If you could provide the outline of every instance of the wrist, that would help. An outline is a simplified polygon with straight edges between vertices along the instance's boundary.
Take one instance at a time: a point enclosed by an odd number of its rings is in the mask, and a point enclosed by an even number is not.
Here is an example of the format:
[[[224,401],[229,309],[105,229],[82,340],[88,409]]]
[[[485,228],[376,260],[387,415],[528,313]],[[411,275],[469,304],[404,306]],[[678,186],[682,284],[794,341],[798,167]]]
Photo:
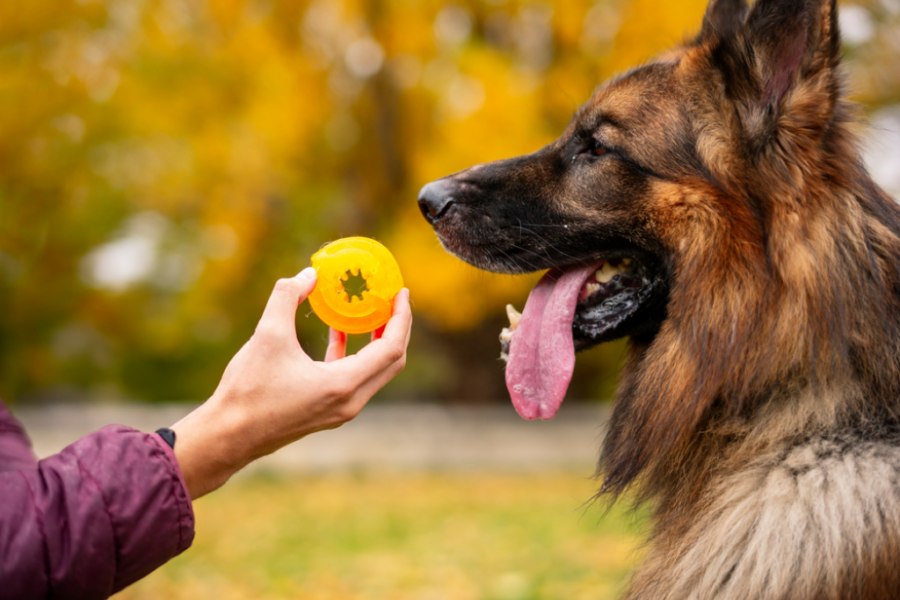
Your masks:
[[[177,436],[174,452],[192,500],[196,499],[222,486],[231,476],[250,462],[250,450],[245,446],[244,425],[245,421],[240,411],[225,406],[215,395],[171,427]]]

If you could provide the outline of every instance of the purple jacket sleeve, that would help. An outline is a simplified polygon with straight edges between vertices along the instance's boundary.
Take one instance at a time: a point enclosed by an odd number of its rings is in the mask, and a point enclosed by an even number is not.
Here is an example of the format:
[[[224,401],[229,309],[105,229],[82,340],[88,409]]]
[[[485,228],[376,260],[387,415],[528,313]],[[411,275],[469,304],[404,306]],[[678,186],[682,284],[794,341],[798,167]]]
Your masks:
[[[0,471],[14,470],[28,468],[36,468],[37,460],[31,449],[31,444],[21,425],[11,414],[4,404],[0,401]]]
[[[190,546],[194,532],[194,519],[191,502],[172,450],[157,434],[146,434],[123,426],[113,425],[87,436],[29,468],[0,472],[0,596],[21,599],[55,598],[76,599],[95,599],[106,598],[149,573]]]

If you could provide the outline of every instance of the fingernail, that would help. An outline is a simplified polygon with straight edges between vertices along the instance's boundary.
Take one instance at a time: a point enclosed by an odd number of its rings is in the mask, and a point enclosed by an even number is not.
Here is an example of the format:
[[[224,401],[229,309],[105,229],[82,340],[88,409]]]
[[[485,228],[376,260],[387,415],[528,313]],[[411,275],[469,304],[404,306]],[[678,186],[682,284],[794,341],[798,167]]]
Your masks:
[[[316,278],[317,274],[316,270],[312,267],[307,267],[298,274],[298,277],[307,279],[311,279]]]

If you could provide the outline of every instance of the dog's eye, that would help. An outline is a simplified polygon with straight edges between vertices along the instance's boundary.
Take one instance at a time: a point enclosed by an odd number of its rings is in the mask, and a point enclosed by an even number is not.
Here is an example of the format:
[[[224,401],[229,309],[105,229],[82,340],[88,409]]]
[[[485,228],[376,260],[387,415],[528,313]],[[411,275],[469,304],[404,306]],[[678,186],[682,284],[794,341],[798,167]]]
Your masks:
[[[610,148],[599,141],[587,136],[583,136],[580,145],[580,147],[572,158],[573,161],[580,157],[602,157],[613,152]]]

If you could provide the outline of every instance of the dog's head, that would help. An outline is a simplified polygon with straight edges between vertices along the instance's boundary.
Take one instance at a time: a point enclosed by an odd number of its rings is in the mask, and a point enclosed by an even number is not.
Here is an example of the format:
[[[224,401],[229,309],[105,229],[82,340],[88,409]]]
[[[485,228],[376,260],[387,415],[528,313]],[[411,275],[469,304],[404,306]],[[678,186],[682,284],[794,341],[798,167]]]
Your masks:
[[[833,388],[866,385],[868,397],[895,398],[900,385],[900,365],[896,365],[900,278],[900,214],[894,202],[869,179],[857,152],[853,132],[853,108],[841,97],[840,47],[835,0],[758,0],[749,8],[743,0],[712,0],[696,39],[599,87],[557,141],[532,154],[473,167],[424,186],[418,204],[447,250],[475,266],[496,272],[517,273],[549,269],[531,294],[509,348],[506,381],[515,406],[524,418],[550,418],[557,412],[571,378],[575,350],[625,335],[632,337],[602,460],[608,486],[619,491],[646,470],[663,469],[684,453],[704,422],[727,415],[736,419],[776,401],[779,381]],[[837,414],[837,409],[812,408],[822,414]]]
[[[571,376],[575,350],[623,336],[632,336],[642,356],[655,353],[652,396],[667,395],[666,405],[693,397],[678,409],[694,422],[724,386],[739,395],[746,384],[736,372],[767,378],[766,369],[789,369],[811,345],[828,350],[823,340],[798,339],[789,319],[830,310],[828,302],[800,291],[782,307],[778,323],[757,323],[768,285],[803,285],[820,274],[816,261],[839,252],[819,228],[832,187],[848,189],[864,177],[848,130],[849,110],[840,98],[839,41],[835,0],[759,0],[749,8],[743,0],[711,0],[697,39],[600,86],[556,141],[532,154],[475,166],[424,186],[418,205],[448,251],[479,268],[508,274],[550,269],[531,294],[508,353],[507,383],[517,409],[526,418],[550,418],[556,413]],[[751,348],[752,328],[766,327],[772,348]],[[748,364],[747,352],[769,353]],[[622,390],[642,385],[625,377]],[[702,379],[691,378],[689,370],[703,372]],[[665,334],[666,344],[653,342]]]

